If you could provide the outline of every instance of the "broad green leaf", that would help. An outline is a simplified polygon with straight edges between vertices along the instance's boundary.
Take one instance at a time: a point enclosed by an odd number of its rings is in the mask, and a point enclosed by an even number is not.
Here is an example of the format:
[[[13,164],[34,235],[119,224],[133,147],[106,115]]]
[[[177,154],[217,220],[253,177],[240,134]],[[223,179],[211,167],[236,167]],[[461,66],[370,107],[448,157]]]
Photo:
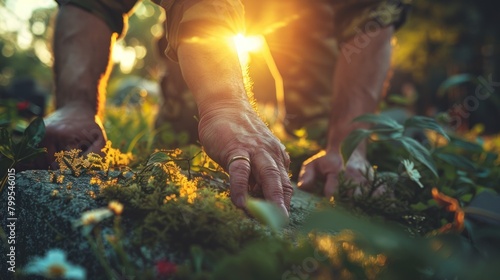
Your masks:
[[[0,153],[4,155],[6,157],[12,160],[14,160],[14,154],[12,150],[12,141],[11,137],[9,133],[6,128],[1,128],[0,131]]]
[[[449,137],[440,125],[432,118],[421,116],[413,116],[405,121],[404,125],[405,129],[411,127],[426,129],[430,129],[435,131],[442,135],[449,141],[450,139]]]
[[[402,137],[398,139],[398,140],[411,155],[417,160],[423,164],[438,178],[437,170],[434,162],[431,156],[429,151],[417,141],[409,137]]]
[[[457,168],[469,171],[473,171],[476,170],[476,166],[473,162],[466,158],[462,156],[457,154],[441,153],[434,153],[435,157],[436,157],[449,164]]]
[[[13,150],[16,151],[15,158],[17,162],[21,161],[25,161],[29,159],[31,159],[40,154],[44,152],[46,152],[46,148],[38,148],[27,145],[25,141],[21,141],[13,144]]]
[[[274,204],[269,202],[257,199],[252,198],[248,198],[246,203],[247,209],[251,215],[257,219],[260,222],[270,227],[272,230],[277,231],[281,230],[287,223],[287,218],[283,212]]]
[[[21,141],[14,145],[13,149],[15,156],[15,160],[23,159],[30,156],[36,150],[37,146],[42,140],[45,133],[45,126],[42,117],[38,117],[32,121],[25,130]]]
[[[450,140],[449,146],[455,146],[463,149],[467,151],[480,153],[483,152],[483,147],[480,145],[476,143],[470,142],[460,138],[456,137],[451,137],[451,142]]]
[[[362,129],[357,129],[353,131],[342,141],[341,146],[341,151],[344,165],[345,165],[352,154],[361,141],[370,136],[371,132],[370,130]]]
[[[17,159],[17,162],[26,161],[35,157],[42,153],[46,153],[48,149],[44,148],[34,148],[28,147],[28,152],[21,158]]]
[[[42,140],[45,134],[45,125],[43,119],[44,118],[38,117],[31,122],[24,132],[23,138],[27,140],[27,145],[33,147],[37,147],[37,146]]]
[[[438,96],[440,97],[444,96],[449,88],[456,86],[463,83],[475,81],[475,77],[473,75],[467,74],[459,74],[450,77],[443,82],[439,87],[437,93]]]
[[[398,123],[393,119],[387,116],[383,115],[370,114],[366,114],[358,117],[353,120],[353,122],[360,122],[371,123],[376,125],[380,125],[384,126],[398,130],[402,130],[403,126]]]

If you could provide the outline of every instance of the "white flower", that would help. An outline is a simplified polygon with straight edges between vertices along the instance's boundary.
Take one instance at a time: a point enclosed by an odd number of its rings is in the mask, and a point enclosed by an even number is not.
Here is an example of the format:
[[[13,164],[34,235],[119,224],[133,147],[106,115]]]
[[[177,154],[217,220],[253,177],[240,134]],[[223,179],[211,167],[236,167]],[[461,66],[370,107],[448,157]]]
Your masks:
[[[109,217],[113,216],[113,212],[110,209],[106,208],[100,208],[98,209],[90,210],[83,213],[80,219],[76,220],[73,225],[75,227],[83,226],[83,234],[86,235],[91,232],[94,226],[103,220]]]
[[[105,208],[99,208],[101,209],[90,210],[83,213],[80,219],[76,221],[75,226],[79,226],[84,225],[82,226],[94,225],[107,218],[113,216],[113,212],[109,209]]]
[[[46,278],[53,278],[76,279],[86,279],[86,271],[82,267],[74,265],[68,262],[67,261],[65,252],[59,249],[52,249],[47,252],[45,257],[36,257],[30,262],[26,266],[24,270],[25,274],[32,274],[42,276]]]
[[[421,175],[418,170],[414,169],[414,163],[409,160],[403,160],[402,162],[406,170],[405,173],[411,180],[415,182],[422,188],[424,188],[424,187],[420,181]]]

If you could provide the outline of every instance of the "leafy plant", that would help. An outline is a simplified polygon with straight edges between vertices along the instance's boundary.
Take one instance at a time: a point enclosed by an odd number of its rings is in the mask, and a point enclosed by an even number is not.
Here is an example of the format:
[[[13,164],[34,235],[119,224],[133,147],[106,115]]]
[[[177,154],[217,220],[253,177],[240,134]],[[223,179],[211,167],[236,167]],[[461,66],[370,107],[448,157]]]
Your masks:
[[[368,139],[371,141],[389,141],[401,145],[411,156],[424,165],[432,172],[435,177],[438,177],[437,169],[428,149],[412,138],[405,135],[409,128],[431,129],[437,132],[447,139],[449,138],[442,128],[432,119],[427,117],[417,116],[412,117],[405,121],[404,125],[401,125],[394,120],[386,116],[381,115],[367,114],[354,119],[355,122],[364,122],[376,125],[374,129],[357,129],[350,133],[342,143],[341,148],[342,157],[345,164],[355,149],[363,140]]]
[[[0,127],[0,152],[2,156],[0,158],[0,176],[1,180],[0,187],[0,196],[2,193],[7,180],[8,170],[23,162],[30,160],[42,153],[46,152],[46,149],[37,147],[42,140],[45,133],[45,126],[42,118],[35,118],[25,130],[23,135],[19,141],[15,141],[9,133],[9,131],[4,127]]]

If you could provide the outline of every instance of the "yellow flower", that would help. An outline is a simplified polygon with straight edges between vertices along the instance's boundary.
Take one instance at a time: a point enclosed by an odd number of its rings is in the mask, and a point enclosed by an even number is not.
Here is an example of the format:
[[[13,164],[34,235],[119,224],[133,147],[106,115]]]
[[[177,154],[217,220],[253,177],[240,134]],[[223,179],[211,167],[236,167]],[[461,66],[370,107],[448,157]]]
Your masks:
[[[57,197],[59,195],[59,191],[56,189],[54,189],[51,193],[51,197]]]
[[[110,201],[108,205],[108,209],[109,209],[115,213],[117,215],[121,215],[122,212],[124,207],[120,202],[116,201]]]
[[[166,196],[164,200],[164,203],[168,203],[167,202],[172,200],[174,201],[177,201],[177,197],[176,194],[172,194],[167,196]]]
[[[94,185],[98,185],[102,184],[102,180],[97,177],[91,177],[89,184]]]

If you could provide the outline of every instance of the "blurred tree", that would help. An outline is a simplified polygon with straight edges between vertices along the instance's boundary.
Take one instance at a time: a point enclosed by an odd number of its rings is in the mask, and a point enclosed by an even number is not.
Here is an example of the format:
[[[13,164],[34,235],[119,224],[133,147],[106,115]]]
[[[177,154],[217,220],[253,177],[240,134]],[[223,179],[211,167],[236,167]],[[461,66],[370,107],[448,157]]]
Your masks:
[[[414,1],[414,7],[411,15],[407,23],[397,34],[398,43],[394,59],[397,70],[404,73],[409,73],[420,95],[417,105],[417,113],[424,114],[437,110],[450,112],[455,104],[462,105],[467,96],[474,96],[477,85],[473,84],[468,84],[451,88],[445,98],[437,98],[436,93],[441,83],[449,77],[466,72],[476,77],[492,77],[493,82],[500,80],[498,70],[500,66],[499,43],[497,36],[500,31],[500,18],[494,14],[498,5],[493,1],[469,1],[461,0],[457,1],[443,0],[436,1],[424,0]],[[491,102],[499,99],[499,93],[495,92],[488,100],[480,101],[478,108],[469,112],[470,116],[463,118],[464,129],[480,122],[486,125],[486,132],[491,133],[500,130],[498,123],[490,116],[499,116],[500,104]],[[400,73],[394,79],[405,75]]]

